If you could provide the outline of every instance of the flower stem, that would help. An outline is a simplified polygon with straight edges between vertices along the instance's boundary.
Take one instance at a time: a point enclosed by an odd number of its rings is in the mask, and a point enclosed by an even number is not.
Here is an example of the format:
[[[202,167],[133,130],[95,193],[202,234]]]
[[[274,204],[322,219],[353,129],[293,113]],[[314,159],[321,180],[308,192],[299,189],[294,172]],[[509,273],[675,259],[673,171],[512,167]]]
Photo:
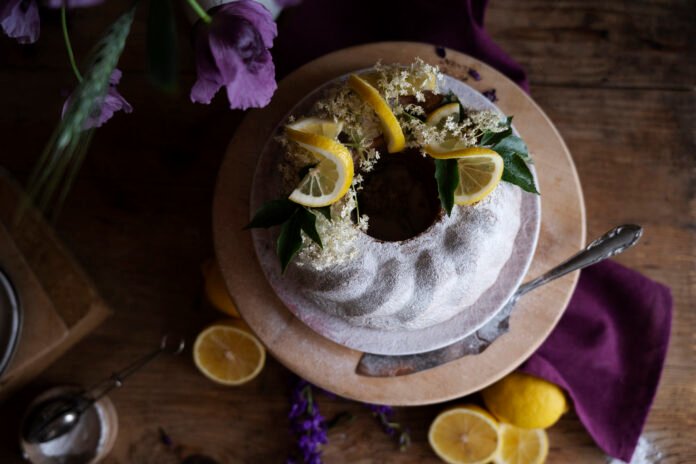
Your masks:
[[[74,74],[78,81],[82,83],[82,76],[77,66],[71,43],[69,36],[67,27],[66,8],[65,3],[61,8],[61,23],[63,34],[65,44],[70,63]]]
[[[187,1],[189,5],[194,11],[205,23],[210,24],[212,21],[211,17],[207,14],[207,13],[200,5],[197,1],[198,0],[187,0]]]

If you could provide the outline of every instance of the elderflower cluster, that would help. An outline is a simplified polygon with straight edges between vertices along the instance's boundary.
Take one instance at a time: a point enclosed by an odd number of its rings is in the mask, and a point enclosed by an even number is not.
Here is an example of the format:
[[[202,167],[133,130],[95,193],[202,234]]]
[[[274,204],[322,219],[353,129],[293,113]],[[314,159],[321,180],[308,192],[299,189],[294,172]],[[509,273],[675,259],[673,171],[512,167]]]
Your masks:
[[[442,79],[442,75],[437,66],[429,65],[419,58],[417,58],[412,64],[406,67],[398,66],[385,66],[378,62],[374,68],[374,72],[378,76],[376,80],[378,88],[386,100],[392,105],[403,96],[413,95],[418,102],[425,101],[424,89],[429,89],[434,92],[437,92],[438,84]]]
[[[331,212],[332,220],[330,221],[321,215],[317,215],[316,224],[316,229],[322,240],[323,249],[302,232],[303,245],[298,253],[296,261],[299,266],[310,265],[316,270],[320,270],[354,259],[358,252],[356,245],[358,234],[367,229],[368,220],[366,216],[359,217],[357,226],[353,221],[352,212],[357,206],[355,194],[351,192],[331,206]]]

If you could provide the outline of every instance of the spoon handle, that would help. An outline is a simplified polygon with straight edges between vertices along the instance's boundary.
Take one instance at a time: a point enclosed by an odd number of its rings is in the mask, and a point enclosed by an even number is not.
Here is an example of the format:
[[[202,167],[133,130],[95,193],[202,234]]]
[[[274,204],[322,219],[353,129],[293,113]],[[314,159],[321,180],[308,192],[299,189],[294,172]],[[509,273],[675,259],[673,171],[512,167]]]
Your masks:
[[[184,350],[185,343],[183,338],[176,338],[172,339],[168,334],[162,338],[159,346],[154,350],[135,361],[120,371],[114,373],[108,378],[90,388],[85,392],[85,396],[90,399],[90,404],[98,400],[112,390],[121,386],[125,379],[143,367],[163,353],[168,352],[175,355],[180,353]]]
[[[591,243],[586,248],[564,262],[537,278],[520,286],[515,296],[518,297],[542,285],[565,275],[576,270],[584,268],[621,253],[635,245],[642,235],[643,231],[642,227],[638,225],[629,224],[616,227]]]

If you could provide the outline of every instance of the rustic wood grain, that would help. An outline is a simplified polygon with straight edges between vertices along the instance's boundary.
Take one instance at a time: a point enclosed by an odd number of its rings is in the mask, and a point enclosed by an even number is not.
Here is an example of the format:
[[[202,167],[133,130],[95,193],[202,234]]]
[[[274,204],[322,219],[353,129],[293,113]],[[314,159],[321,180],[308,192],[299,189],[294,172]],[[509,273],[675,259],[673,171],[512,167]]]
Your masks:
[[[584,188],[589,238],[620,222],[636,222],[647,226],[642,244],[618,260],[672,287],[675,305],[673,333],[665,371],[645,432],[664,453],[663,463],[696,463],[696,334],[696,182],[694,13],[693,2],[686,0],[601,1],[491,0],[485,22],[497,42],[528,69],[534,97],[558,127],[573,155]],[[125,72],[120,90],[136,108],[132,115],[118,115],[97,132],[89,157],[56,228],[117,314],[52,367],[36,382],[0,408],[0,463],[21,463],[14,440],[19,415],[30,397],[49,384],[72,382],[89,384],[149,349],[164,331],[178,331],[190,337],[220,316],[201,302],[199,264],[211,254],[210,212],[215,174],[241,113],[229,111],[220,97],[210,107],[190,104],[185,93],[193,78],[188,35],[180,33],[184,73],[181,93],[171,98],[152,92],[144,75],[144,13],[140,11],[121,66]],[[196,372],[187,355],[174,359],[164,359],[138,375],[112,397],[120,416],[121,432],[109,463],[178,463],[186,454],[203,453],[226,463],[281,463],[291,444],[284,425],[290,374],[272,359],[261,376],[244,388],[226,389],[211,384]],[[44,23],[41,42],[33,47],[18,47],[3,36],[0,41],[0,164],[24,179],[51,130],[72,80],[61,44],[57,16]],[[407,454],[398,453],[362,406],[349,401],[321,397],[326,417],[347,409],[357,417],[353,423],[332,431],[325,453],[327,463],[438,463],[425,441],[428,424],[445,405],[398,409],[396,418],[413,428],[414,445]],[[604,463],[604,457],[572,414],[551,429],[551,463]],[[122,2],[107,2],[98,9],[79,10],[72,17],[78,54],[83,52],[122,6]],[[161,425],[174,440],[175,450],[161,444],[157,435]]]

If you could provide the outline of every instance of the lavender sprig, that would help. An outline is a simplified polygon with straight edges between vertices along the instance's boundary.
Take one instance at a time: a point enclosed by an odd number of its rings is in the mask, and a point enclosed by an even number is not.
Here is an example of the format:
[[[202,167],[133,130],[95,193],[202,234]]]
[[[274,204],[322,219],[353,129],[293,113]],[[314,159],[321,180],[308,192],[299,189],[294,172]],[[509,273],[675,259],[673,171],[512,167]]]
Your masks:
[[[382,405],[367,404],[374,417],[376,417],[385,433],[390,437],[396,440],[399,446],[399,450],[403,452],[410,446],[411,442],[409,429],[404,427],[400,424],[392,420],[394,414],[393,407]]]
[[[327,426],[326,421],[320,413],[318,406],[314,401],[313,386],[304,380],[299,378],[292,392],[290,411],[288,415],[290,422],[291,430],[297,439],[297,451],[287,460],[287,464],[296,464],[302,462],[309,464],[322,464],[321,453],[321,445],[327,444]]]

